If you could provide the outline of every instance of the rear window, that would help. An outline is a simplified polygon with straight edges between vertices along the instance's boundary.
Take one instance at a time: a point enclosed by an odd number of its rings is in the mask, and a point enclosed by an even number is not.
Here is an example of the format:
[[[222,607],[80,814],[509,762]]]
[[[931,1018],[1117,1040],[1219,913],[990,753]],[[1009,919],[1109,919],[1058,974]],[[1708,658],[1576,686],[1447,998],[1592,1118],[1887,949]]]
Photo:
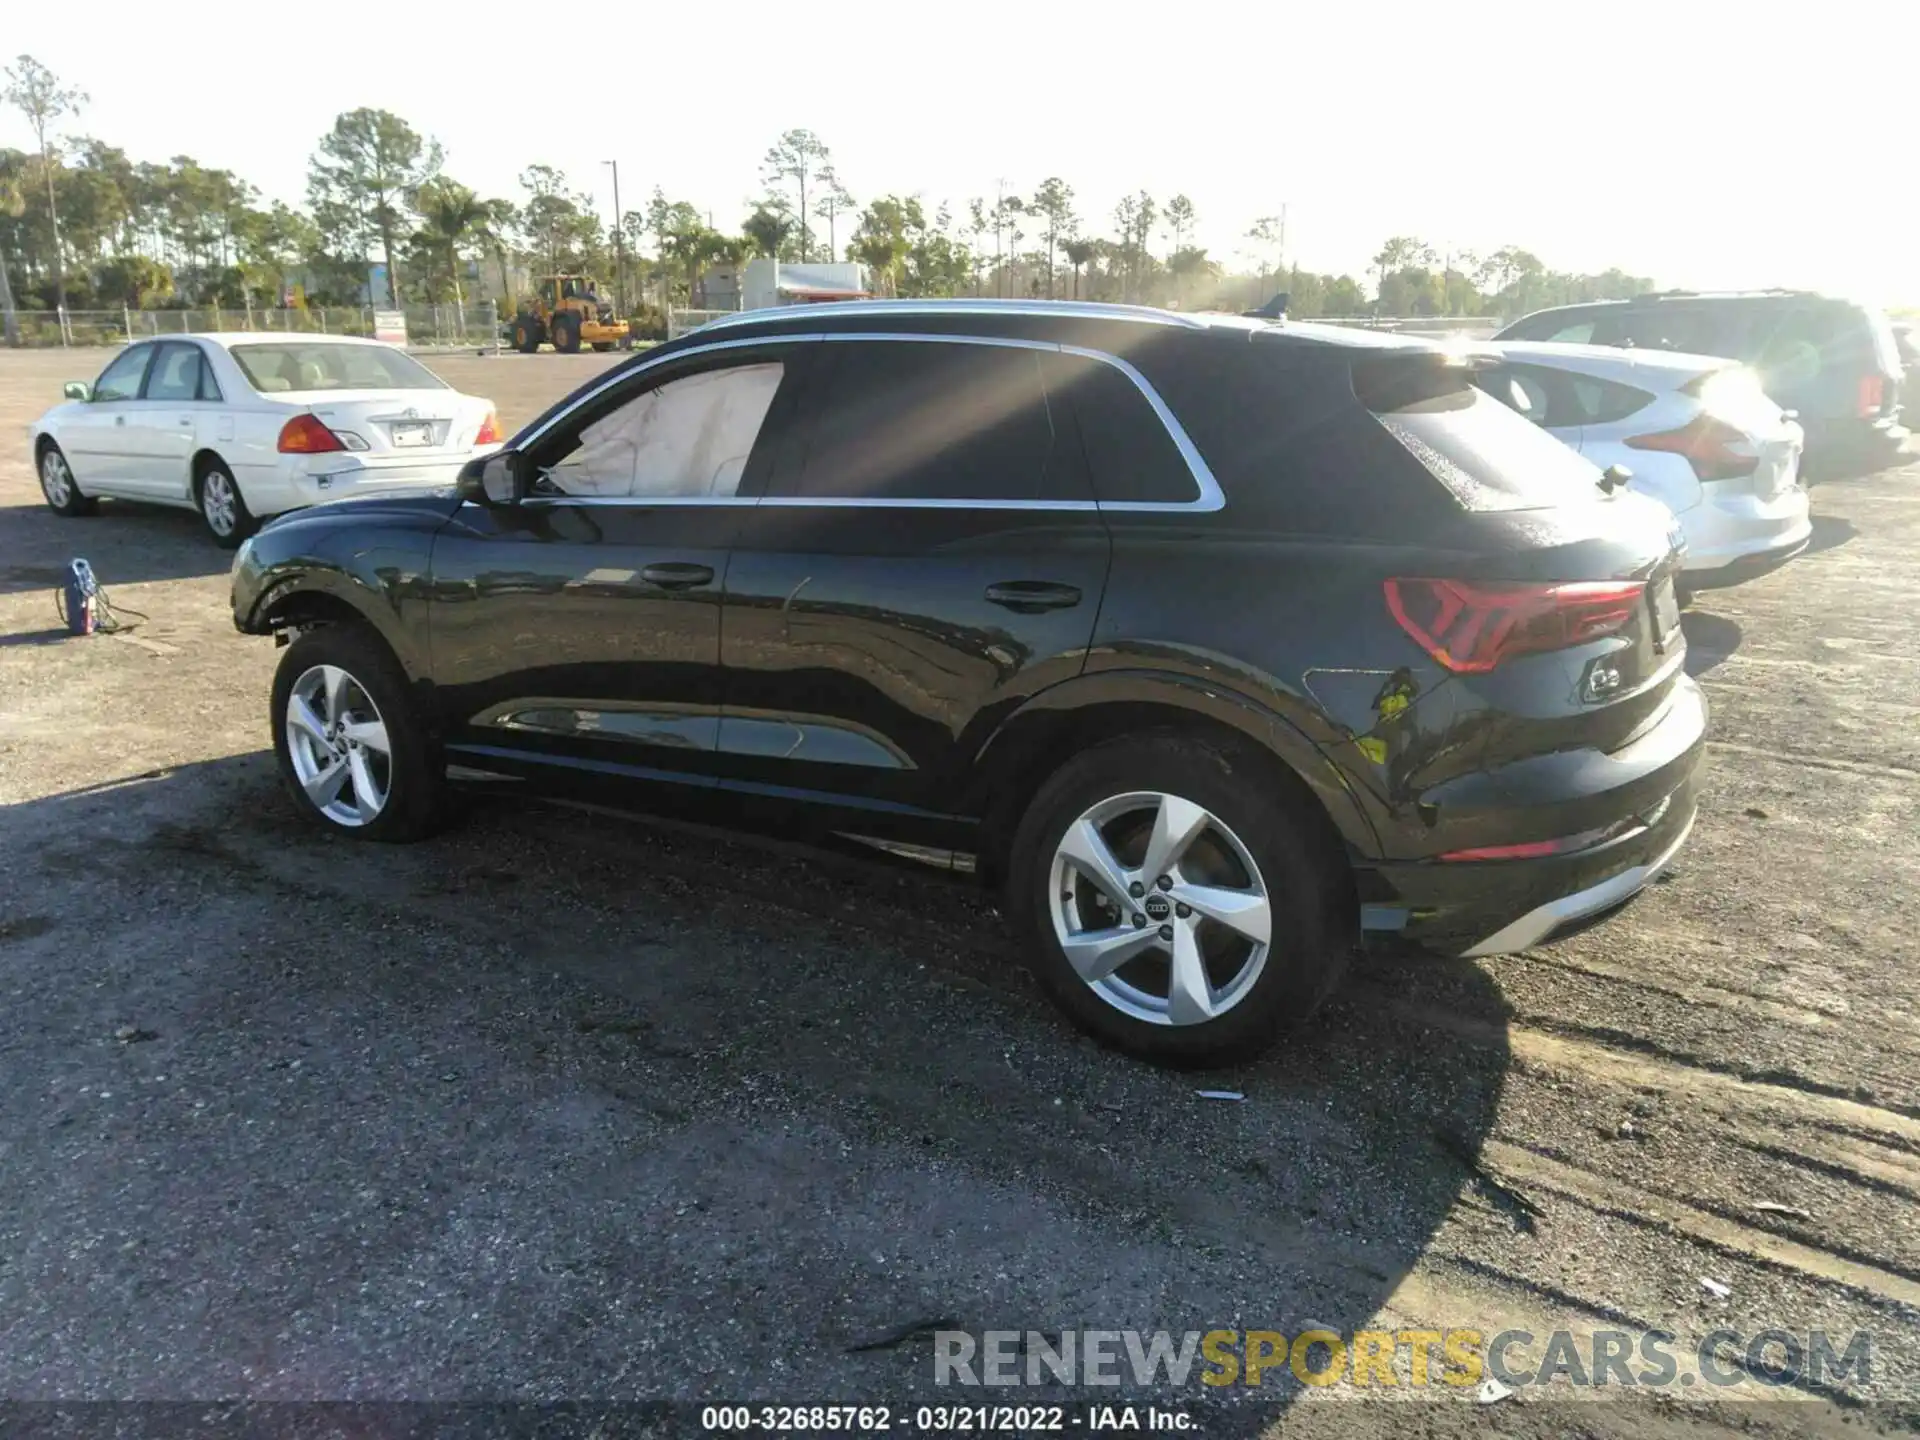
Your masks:
[[[1355,365],[1354,391],[1382,426],[1470,511],[1508,511],[1546,508],[1599,499],[1598,470],[1567,446],[1469,383],[1468,373],[1460,368],[1402,362],[1384,365]]]
[[[230,352],[252,386],[261,393],[326,391],[447,388],[439,378],[404,352],[381,345],[356,345],[315,341],[293,341],[233,346]]]

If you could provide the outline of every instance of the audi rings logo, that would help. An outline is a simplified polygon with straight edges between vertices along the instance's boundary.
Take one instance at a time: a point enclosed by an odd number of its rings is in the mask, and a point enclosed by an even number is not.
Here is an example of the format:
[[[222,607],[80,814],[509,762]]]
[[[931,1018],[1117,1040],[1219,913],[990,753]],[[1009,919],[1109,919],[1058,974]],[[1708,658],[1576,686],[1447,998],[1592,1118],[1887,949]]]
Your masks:
[[[1146,899],[1144,909],[1149,918],[1155,922],[1162,922],[1168,919],[1172,912],[1172,905],[1165,895],[1156,893]]]

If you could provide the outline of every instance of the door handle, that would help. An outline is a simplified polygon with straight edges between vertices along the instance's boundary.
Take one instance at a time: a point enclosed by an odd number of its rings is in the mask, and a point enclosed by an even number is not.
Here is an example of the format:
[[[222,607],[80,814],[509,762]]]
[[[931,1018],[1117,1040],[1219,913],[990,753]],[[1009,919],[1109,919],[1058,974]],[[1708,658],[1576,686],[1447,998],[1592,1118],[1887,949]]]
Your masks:
[[[116,426],[124,426],[126,422],[124,415],[117,415],[115,418],[115,422]]]
[[[987,601],[1022,614],[1040,613],[1049,610],[1071,608],[1080,603],[1082,592],[1078,587],[1054,582],[1022,580],[995,583],[988,586],[984,594]]]
[[[194,423],[192,417],[188,416],[179,417],[178,423],[182,426],[190,426]]]
[[[671,590],[692,588],[710,583],[715,576],[711,566],[685,562],[662,562],[645,566],[640,572],[641,580],[658,587]]]

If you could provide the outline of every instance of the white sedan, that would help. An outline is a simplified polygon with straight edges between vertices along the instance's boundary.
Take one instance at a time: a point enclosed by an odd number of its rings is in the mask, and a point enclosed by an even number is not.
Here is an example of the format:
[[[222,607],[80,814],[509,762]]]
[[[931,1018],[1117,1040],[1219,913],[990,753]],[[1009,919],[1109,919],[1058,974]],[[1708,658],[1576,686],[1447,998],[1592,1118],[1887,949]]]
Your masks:
[[[491,402],[457,392],[405,352],[378,341],[341,337],[229,333],[137,341],[114,357],[93,383],[68,382],[65,400],[32,423],[28,433],[45,500],[62,515],[88,514],[102,496],[197,509],[218,544],[236,547],[264,517],[353,495],[450,485],[470,458],[498,449],[503,437]]]
[[[1799,480],[1803,428],[1764,394],[1757,375],[1734,361],[1706,356],[1560,343],[1496,341],[1490,346],[1502,363],[1480,371],[1475,381],[1496,398],[1541,425],[1603,470],[1619,466],[1632,473],[1628,487],[1664,503],[1678,518],[1688,542],[1681,587],[1688,592],[1735,583],[1780,565],[1807,547],[1811,537],[1809,496]]]

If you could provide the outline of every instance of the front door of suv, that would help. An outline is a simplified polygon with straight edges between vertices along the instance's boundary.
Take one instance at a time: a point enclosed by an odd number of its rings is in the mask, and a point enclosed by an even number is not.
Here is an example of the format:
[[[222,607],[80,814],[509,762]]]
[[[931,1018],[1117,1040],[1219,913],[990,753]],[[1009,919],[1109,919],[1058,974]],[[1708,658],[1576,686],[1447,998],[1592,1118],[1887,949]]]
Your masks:
[[[434,543],[430,622],[433,671],[452,760],[594,794],[623,781],[668,783],[653,799],[711,788],[721,700],[720,644],[721,600],[735,529],[752,504],[743,495],[778,444],[781,417],[809,345],[718,346],[638,371],[588,399],[515,448],[531,493],[515,507],[464,504]]]
[[[837,828],[903,836],[934,831],[959,802],[958,781],[996,724],[1030,695],[1081,672],[1110,562],[1107,530],[1093,501],[1076,428],[1066,406],[1049,396],[1046,374],[1055,348],[1027,343],[901,335],[832,339],[819,345],[819,370],[799,403],[806,419],[737,533],[727,589],[721,651],[728,684],[718,747],[733,789],[779,801],[800,801]]]

